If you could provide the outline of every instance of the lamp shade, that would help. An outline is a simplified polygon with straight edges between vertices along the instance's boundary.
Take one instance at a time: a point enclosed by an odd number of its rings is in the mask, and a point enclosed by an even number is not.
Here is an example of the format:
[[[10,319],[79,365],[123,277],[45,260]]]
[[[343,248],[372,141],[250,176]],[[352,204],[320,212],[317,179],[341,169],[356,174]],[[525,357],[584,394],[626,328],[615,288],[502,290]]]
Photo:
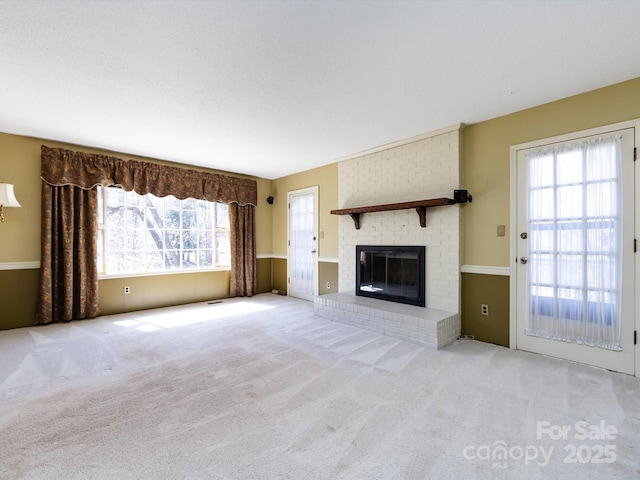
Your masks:
[[[7,207],[21,207],[14,194],[14,188],[12,184],[0,183],[0,206]]]

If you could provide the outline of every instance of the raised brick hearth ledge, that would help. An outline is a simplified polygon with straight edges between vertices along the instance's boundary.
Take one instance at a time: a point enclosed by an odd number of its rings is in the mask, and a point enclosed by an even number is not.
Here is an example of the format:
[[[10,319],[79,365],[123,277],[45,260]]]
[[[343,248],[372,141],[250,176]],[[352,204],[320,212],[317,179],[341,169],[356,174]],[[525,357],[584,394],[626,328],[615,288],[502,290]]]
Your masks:
[[[460,336],[461,328],[460,316],[456,313],[362,297],[346,293],[339,293],[319,296],[315,298],[314,310],[318,316],[331,320],[436,349],[440,349],[453,342]]]

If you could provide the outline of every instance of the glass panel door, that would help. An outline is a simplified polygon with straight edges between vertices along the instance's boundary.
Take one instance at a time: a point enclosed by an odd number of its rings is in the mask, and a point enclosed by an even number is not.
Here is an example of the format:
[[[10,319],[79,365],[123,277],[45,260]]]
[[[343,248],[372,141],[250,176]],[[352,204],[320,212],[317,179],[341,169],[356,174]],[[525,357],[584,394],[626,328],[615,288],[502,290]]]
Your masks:
[[[517,152],[517,309],[517,348],[559,357],[627,373],[634,372],[633,323],[634,300],[633,295],[635,278],[633,270],[634,204],[633,160],[634,128],[524,149]]]
[[[289,192],[289,238],[288,271],[289,282],[288,287],[288,294],[303,299],[312,300],[317,293],[317,190],[317,186],[313,188]]]

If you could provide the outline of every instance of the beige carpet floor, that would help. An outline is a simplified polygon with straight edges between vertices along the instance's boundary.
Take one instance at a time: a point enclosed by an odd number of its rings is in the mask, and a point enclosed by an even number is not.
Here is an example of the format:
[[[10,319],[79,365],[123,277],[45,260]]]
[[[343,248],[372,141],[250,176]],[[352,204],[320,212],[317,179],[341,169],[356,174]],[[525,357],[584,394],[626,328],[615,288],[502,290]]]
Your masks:
[[[312,303],[266,293],[249,299],[233,299],[209,305],[205,303],[55,325],[0,332],[0,479],[471,479],[512,478],[589,479],[640,479],[640,379],[470,340],[460,340],[444,350],[436,351],[315,317]]]

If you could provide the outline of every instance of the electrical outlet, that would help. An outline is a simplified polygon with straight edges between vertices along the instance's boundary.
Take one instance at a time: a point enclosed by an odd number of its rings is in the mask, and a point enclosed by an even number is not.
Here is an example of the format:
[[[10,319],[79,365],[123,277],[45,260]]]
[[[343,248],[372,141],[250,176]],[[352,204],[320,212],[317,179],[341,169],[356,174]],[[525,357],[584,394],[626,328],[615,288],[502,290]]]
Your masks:
[[[331,288],[331,282],[327,281],[329,282],[326,282],[326,288],[329,289]]]
[[[130,294],[130,286],[124,286],[124,293],[125,295]]]
[[[481,304],[481,314],[485,316],[488,316],[489,314],[489,306],[485,304]]]

